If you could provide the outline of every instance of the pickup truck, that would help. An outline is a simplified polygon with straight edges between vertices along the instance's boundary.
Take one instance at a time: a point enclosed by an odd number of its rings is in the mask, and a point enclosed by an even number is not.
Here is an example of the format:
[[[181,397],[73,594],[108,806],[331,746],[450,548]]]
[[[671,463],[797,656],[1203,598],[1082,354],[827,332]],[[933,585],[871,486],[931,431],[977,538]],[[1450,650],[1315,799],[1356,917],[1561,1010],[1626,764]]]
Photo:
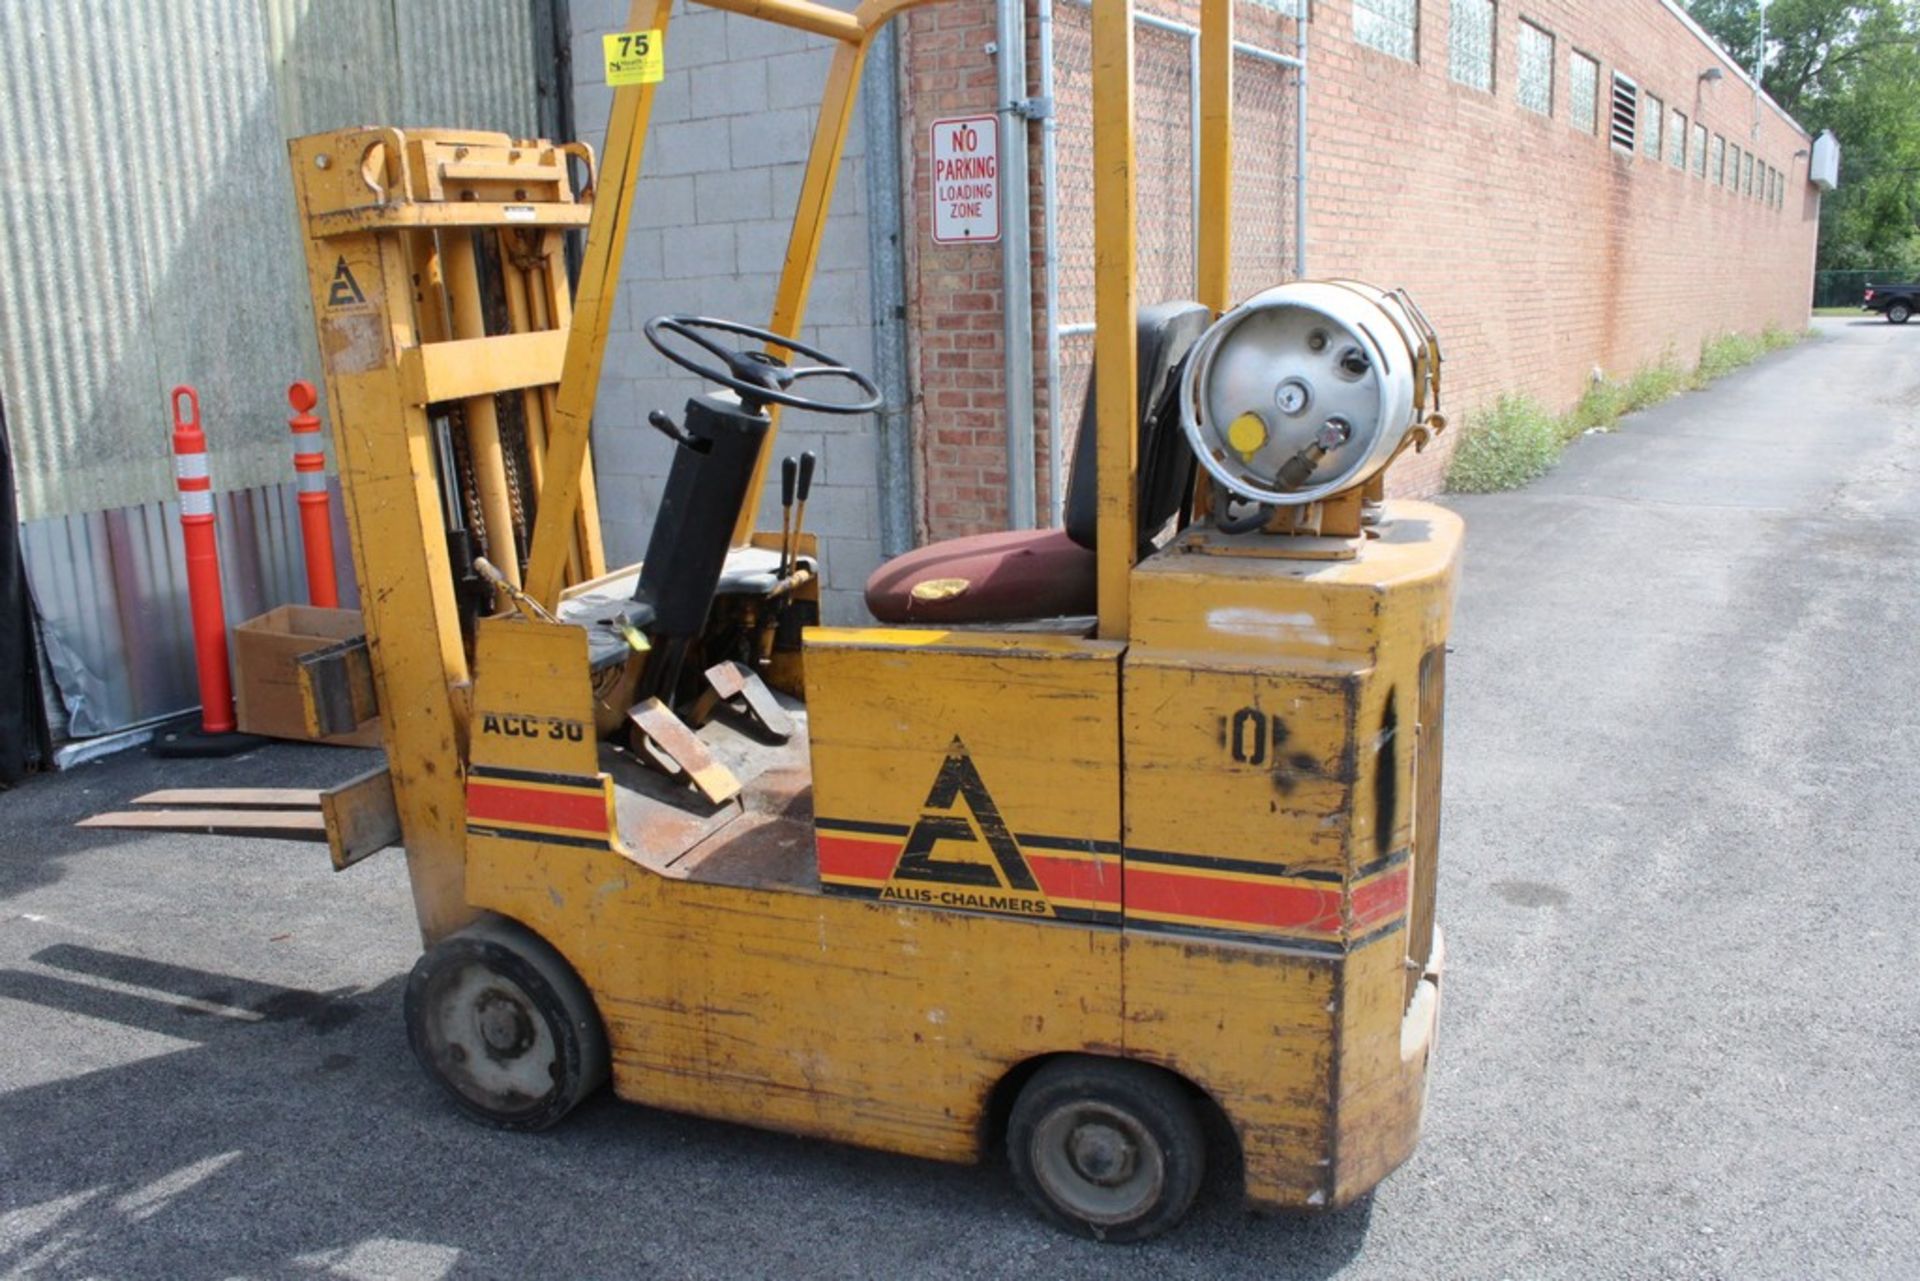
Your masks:
[[[1877,285],[1867,283],[1862,306],[1863,310],[1883,313],[1890,323],[1905,324],[1920,308],[1920,283]]]

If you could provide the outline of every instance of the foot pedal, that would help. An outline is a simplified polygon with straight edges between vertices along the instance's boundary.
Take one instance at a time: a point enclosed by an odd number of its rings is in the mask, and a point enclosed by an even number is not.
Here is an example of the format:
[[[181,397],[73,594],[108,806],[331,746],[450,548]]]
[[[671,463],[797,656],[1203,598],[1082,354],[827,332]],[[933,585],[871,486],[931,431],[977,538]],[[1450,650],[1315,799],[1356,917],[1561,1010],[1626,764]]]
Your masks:
[[[738,662],[729,660],[710,667],[703,673],[710,689],[703,693],[696,707],[695,719],[703,725],[719,703],[733,704],[736,699],[741,700],[745,712],[766,734],[783,743],[791,739],[795,731],[795,724],[758,673]]]
[[[695,787],[711,804],[721,804],[737,795],[743,786],[731,770],[714,758],[689,727],[658,698],[649,698],[629,710],[627,718],[638,731],[638,745],[654,764],[673,777],[684,773]]]

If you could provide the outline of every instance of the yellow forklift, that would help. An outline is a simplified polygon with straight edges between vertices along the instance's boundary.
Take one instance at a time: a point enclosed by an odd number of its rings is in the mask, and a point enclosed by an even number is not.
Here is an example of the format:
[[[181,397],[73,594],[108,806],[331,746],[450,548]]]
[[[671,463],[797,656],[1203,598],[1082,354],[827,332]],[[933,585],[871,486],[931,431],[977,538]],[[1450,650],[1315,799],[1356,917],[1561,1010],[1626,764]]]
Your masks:
[[[925,546],[882,567],[867,586],[878,627],[819,627],[818,547],[803,527],[808,465],[783,468],[784,529],[754,528],[781,407],[860,415],[880,399],[866,375],[796,340],[866,48],[885,21],[925,0],[867,0],[850,12],[803,0],[706,0],[711,6],[828,37],[836,46],[769,326],[667,314],[646,325],[647,338],[713,388],[650,420],[675,449],[645,560],[621,569],[603,564],[588,431],[653,93],[650,83],[617,89],[604,153],[487,133],[366,127],[295,140],[293,172],[366,627],[365,649],[318,656],[304,672],[311,719],[324,727],[377,702],[389,773],[326,798],[338,866],[377,848],[381,804],[401,835],[425,949],[405,992],[410,1039],[420,1062],[467,1114],[510,1130],[548,1127],[604,1083],[636,1103],[943,1160],[972,1162],[1004,1146],[1016,1182],[1041,1211],[1073,1230],[1116,1242],[1164,1232],[1191,1208],[1217,1133],[1256,1207],[1333,1208],[1354,1201],[1410,1155],[1420,1130],[1444,951],[1434,919],[1444,661],[1461,527],[1443,508],[1383,500],[1382,469],[1440,428],[1438,343],[1409,299],[1348,281],[1292,282],[1235,304],[1229,293],[1233,30],[1231,0],[1203,0],[1200,297],[1139,305],[1135,288],[1134,12],[1130,0],[1093,0],[1098,344],[1065,525]],[[639,0],[633,24],[659,56],[669,0]],[[563,239],[586,227],[577,292],[568,290]]]

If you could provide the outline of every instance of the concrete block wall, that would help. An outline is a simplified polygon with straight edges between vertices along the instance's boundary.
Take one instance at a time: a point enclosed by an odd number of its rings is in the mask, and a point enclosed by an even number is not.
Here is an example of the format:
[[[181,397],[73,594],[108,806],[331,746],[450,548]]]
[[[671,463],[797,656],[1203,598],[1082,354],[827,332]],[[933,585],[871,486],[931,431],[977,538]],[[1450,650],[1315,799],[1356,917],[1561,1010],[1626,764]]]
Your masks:
[[[646,424],[648,411],[662,408],[677,417],[699,382],[656,354],[641,333],[645,321],[656,314],[687,311],[764,326],[768,320],[831,53],[829,41],[678,0],[664,42],[667,72],[656,96],[595,415],[594,454],[609,563],[632,563],[643,555],[671,455],[672,444]],[[871,416],[840,418],[786,411],[759,509],[761,528],[780,529],[777,457],[812,449],[820,460],[806,526],[823,536],[826,622],[865,620],[860,588],[880,559],[876,424]],[[870,373],[874,367],[863,128],[857,106],[800,338]],[[576,131],[598,150],[603,140],[613,92],[601,82],[601,36],[628,26],[627,0],[571,0]]]

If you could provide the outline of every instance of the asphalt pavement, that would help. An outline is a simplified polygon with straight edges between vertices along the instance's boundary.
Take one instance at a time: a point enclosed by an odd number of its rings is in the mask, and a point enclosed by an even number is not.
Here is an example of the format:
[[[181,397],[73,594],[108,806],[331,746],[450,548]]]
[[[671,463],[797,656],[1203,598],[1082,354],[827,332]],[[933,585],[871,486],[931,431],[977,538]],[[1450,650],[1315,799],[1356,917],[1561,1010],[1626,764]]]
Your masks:
[[[1314,1219],[1252,1216],[1219,1192],[1177,1234],[1141,1248],[1104,1247],[1069,1238],[1032,1219],[998,1167],[954,1168],[653,1112],[601,1097],[546,1135],[500,1135],[461,1120],[411,1062],[400,1017],[400,988],[417,949],[401,860],[391,853],[337,876],[316,845],[78,830],[71,823],[158,785],[313,785],[357,773],[367,754],[280,745],[225,762],[165,762],[132,753],[0,794],[0,1273],[40,1277],[657,1277],[1908,1278],[1920,1276],[1920,864],[1920,326],[1821,320],[1822,337],[1577,443],[1557,470],[1522,493],[1456,500],[1470,532],[1451,657],[1440,906],[1451,961],[1425,1138],[1413,1160],[1356,1210]]]

